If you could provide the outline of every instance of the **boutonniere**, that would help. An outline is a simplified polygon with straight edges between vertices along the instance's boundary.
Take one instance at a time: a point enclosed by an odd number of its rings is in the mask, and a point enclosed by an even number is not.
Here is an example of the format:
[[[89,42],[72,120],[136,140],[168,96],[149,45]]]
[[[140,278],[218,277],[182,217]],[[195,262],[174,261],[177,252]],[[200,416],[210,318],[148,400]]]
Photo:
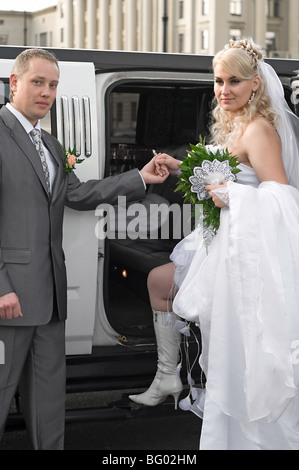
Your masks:
[[[77,168],[74,166],[81,163],[85,160],[83,159],[79,159],[75,154],[75,149],[71,150],[70,147],[67,151],[64,147],[63,151],[64,167],[64,169],[65,173],[69,174],[70,173]]]

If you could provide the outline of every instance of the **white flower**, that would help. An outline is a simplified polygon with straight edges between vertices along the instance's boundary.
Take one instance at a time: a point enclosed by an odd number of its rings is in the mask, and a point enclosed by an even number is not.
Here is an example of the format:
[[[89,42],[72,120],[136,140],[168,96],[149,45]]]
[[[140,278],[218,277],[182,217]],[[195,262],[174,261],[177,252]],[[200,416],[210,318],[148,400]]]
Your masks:
[[[204,181],[206,185],[218,185],[224,180],[223,175],[224,174],[219,171],[215,171],[210,173],[204,177]]]
[[[224,148],[220,145],[216,146],[210,145],[206,145],[206,149],[209,154],[217,155],[216,154],[218,150],[223,157],[224,152]]]
[[[216,159],[213,162],[206,160],[203,162],[201,167],[194,167],[194,175],[189,178],[191,185],[191,191],[197,194],[199,201],[205,200],[210,198],[209,192],[204,189],[207,184],[219,184],[223,181],[234,181],[235,177],[230,166],[228,160],[221,162]]]

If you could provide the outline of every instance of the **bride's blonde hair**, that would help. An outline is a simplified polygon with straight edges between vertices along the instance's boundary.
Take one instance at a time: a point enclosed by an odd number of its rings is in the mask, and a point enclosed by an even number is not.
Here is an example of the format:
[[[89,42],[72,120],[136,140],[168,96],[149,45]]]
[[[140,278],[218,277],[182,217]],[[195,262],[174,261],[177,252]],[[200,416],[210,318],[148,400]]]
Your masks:
[[[270,99],[265,92],[266,85],[263,78],[259,72],[259,61],[264,59],[261,49],[254,43],[252,39],[245,39],[237,41],[231,40],[229,44],[221,51],[216,54],[213,61],[213,68],[220,64],[227,72],[234,76],[244,80],[248,80],[252,79],[256,76],[260,76],[260,85],[253,99],[245,106],[234,115],[233,119],[229,119],[228,115],[217,103],[216,97],[214,98],[215,106],[212,114],[214,122],[211,127],[211,139],[213,144],[219,144],[227,147],[230,142],[240,137],[245,130],[248,124],[254,120],[257,116],[264,116],[275,128],[278,116],[272,108]]]

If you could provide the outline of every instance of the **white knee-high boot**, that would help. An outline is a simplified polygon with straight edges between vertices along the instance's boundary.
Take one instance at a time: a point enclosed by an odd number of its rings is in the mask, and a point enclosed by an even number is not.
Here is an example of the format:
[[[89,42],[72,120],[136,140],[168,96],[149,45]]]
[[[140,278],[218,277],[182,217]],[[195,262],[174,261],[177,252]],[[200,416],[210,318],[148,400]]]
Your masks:
[[[148,406],[155,406],[165,401],[168,395],[173,395],[175,402],[175,409],[177,409],[178,400],[183,388],[179,373],[177,369],[180,351],[181,334],[175,331],[173,324],[166,324],[169,313],[153,311],[154,317],[154,327],[157,343],[158,362],[156,375],[151,385],[147,391],[141,394],[128,396],[130,399],[136,403]]]

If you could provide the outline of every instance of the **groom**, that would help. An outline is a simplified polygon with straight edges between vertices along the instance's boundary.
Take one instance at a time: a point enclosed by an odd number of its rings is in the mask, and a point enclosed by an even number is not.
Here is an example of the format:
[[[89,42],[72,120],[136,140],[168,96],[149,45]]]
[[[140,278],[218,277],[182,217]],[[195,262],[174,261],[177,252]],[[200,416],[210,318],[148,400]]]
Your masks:
[[[17,58],[10,77],[11,102],[0,110],[0,342],[5,345],[5,364],[0,366],[0,441],[2,436],[12,400],[19,386],[24,415],[33,448],[46,450],[63,449],[64,441],[65,373],[65,326],[67,302],[67,284],[62,241],[63,214],[65,205],[77,210],[93,210],[101,203],[115,204],[119,195],[125,196],[132,200],[139,200],[145,198],[145,184],[163,182],[167,176],[166,172],[157,175],[153,160],[139,172],[135,170],[102,181],[92,180],[82,184],[74,174],[66,175],[60,143],[44,130],[39,138],[40,120],[46,115],[54,102],[59,81],[59,69],[57,59],[50,53],[39,48],[23,51]]]

